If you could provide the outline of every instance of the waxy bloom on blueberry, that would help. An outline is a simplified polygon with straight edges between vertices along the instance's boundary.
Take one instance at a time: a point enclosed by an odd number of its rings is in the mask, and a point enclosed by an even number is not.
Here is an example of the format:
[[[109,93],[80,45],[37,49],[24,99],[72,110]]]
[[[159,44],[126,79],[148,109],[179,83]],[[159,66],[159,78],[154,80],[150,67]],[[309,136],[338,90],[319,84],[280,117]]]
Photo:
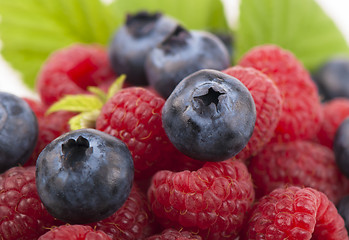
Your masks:
[[[39,195],[44,205],[50,214],[59,219],[66,222],[78,224],[84,224],[99,221],[108,217],[121,207],[127,199],[130,193],[133,181],[134,173],[133,159],[126,145],[120,140],[110,135],[94,129],[82,129],[69,132],[57,138],[48,145],[40,154],[37,161],[36,170],[36,183]]]
[[[254,101],[248,89],[237,79],[219,71],[206,69],[195,72],[184,79],[180,82],[166,101],[163,110],[162,120],[165,131],[173,145],[186,155],[195,159],[207,161],[221,161],[233,157],[245,147],[253,132],[256,119],[256,111]]]

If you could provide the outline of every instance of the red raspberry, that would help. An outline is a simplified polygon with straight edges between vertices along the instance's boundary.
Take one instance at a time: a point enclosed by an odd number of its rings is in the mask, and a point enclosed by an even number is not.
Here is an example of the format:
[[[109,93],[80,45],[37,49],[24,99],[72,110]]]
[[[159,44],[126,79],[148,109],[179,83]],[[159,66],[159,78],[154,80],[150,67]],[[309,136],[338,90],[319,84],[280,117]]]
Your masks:
[[[281,115],[282,103],[280,92],[273,81],[268,77],[259,71],[253,68],[247,68],[236,66],[224,70],[223,72],[240,80],[249,90],[254,100],[256,108],[256,121],[254,131],[247,145],[236,157],[237,158],[243,160],[255,155],[262,150],[265,145],[269,142],[273,135]]]
[[[31,166],[36,164],[37,157],[40,153],[46,146],[49,143],[64,133],[70,131],[70,127],[68,123],[69,119],[73,117],[76,114],[71,112],[65,111],[60,111],[52,113],[48,115],[45,115],[47,108],[41,101],[37,101],[30,99],[24,99],[27,101],[37,117],[39,129],[39,133],[37,143],[35,148],[30,158],[25,164],[25,166]]]
[[[68,240],[66,239],[73,240],[112,240],[109,236],[102,231],[97,231],[93,229],[89,226],[79,225],[63,225],[52,229],[48,232],[41,236],[38,240]]]
[[[347,231],[345,228],[343,219],[338,213],[333,203],[323,193],[311,188],[302,188],[293,186],[286,188],[280,188],[276,189],[268,195],[264,196],[253,208],[249,215],[242,235],[240,239],[245,240],[279,239],[296,240],[324,239],[329,240],[349,240]]]
[[[251,178],[244,163],[240,161],[232,159],[220,162],[207,162],[203,167],[196,171],[185,171],[176,173],[165,170],[157,172],[153,177],[151,185],[148,192],[148,197],[153,211],[159,221],[164,227],[169,228],[183,229],[187,231],[195,232],[203,238],[212,240],[219,239],[234,239],[238,234],[242,226],[245,214],[251,206],[254,200],[254,192]]]
[[[246,67],[252,67],[264,73],[272,79],[278,87],[283,98],[282,114],[272,141],[281,141],[285,142],[300,139],[306,140],[311,139],[315,136],[319,128],[322,117],[321,105],[316,85],[312,80],[309,74],[302,64],[292,53],[277,46],[271,45],[266,45],[252,48],[240,61],[239,65]]]
[[[94,229],[103,231],[113,239],[132,240],[143,239],[153,234],[157,230],[155,225],[155,221],[153,216],[148,202],[145,195],[135,186],[133,186],[130,194],[124,205],[111,216],[101,221],[89,225]]]
[[[339,170],[336,164],[334,154],[332,150],[322,145],[308,141],[300,140],[294,142],[284,143],[271,143],[266,146],[265,149],[252,159],[249,166],[249,170],[255,185],[256,197],[261,197],[267,194],[277,188],[286,185],[293,185],[311,187],[325,193],[329,199],[336,203],[346,194],[349,187],[349,182]]]
[[[322,109],[324,117],[321,125],[320,129],[317,134],[317,141],[322,144],[332,149],[335,135],[337,129],[345,118],[349,117],[349,99],[345,98],[336,98],[322,104]]]
[[[199,236],[192,233],[188,231],[180,231],[173,229],[170,228],[165,230],[160,234],[156,235],[146,238],[146,240],[201,240],[203,239]]]
[[[159,169],[169,167],[175,154],[178,152],[170,142],[162,126],[161,113],[162,115],[162,108],[165,102],[163,98],[157,96],[147,89],[139,87],[130,87],[121,90],[114,95],[103,107],[99,116],[96,122],[96,126],[97,130],[103,131],[116,137],[125,142],[131,152],[134,160],[135,172],[135,178],[142,178],[149,177]]]
[[[88,86],[98,86],[110,83],[115,80],[116,76],[110,66],[106,50],[104,47],[98,45],[78,44],[73,44],[71,46],[58,50],[51,55],[42,66],[37,81],[37,89],[44,104],[50,105],[67,94],[85,94]]]
[[[35,167],[14,167],[0,175],[0,235],[2,240],[27,240],[36,239],[43,234],[48,231],[48,228],[61,223],[54,219],[45,209],[37,193],[35,182]]]

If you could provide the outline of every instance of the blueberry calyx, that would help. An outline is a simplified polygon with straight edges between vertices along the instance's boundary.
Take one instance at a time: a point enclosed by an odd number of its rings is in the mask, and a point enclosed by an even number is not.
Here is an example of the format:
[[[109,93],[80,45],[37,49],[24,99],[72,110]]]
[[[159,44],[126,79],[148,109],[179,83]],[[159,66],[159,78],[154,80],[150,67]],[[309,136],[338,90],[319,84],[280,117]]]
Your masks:
[[[76,140],[72,139],[67,140],[66,142],[62,144],[62,154],[63,152],[62,158],[66,167],[77,168],[79,164],[79,163],[83,162],[91,156],[93,149],[94,148],[90,147],[89,141],[85,138],[81,136],[79,136]]]
[[[219,108],[219,106],[218,106],[220,102],[219,100],[220,96],[226,94],[214,89],[212,85],[207,91],[207,93],[201,94],[197,96],[196,97],[194,92],[194,96],[193,99],[194,110],[200,114],[201,114],[214,111],[213,113],[217,113]]]
[[[134,15],[132,15],[128,14],[126,18],[126,25],[128,30],[134,37],[139,38],[148,35],[155,27],[155,25],[158,20],[162,15],[162,14],[157,12],[157,13],[152,14],[148,12],[144,11],[141,11]]]
[[[187,45],[187,41],[191,36],[190,32],[180,25],[178,25],[174,30],[159,46],[162,50],[163,49],[166,54],[169,54],[174,53],[176,48],[179,47],[183,47]]]

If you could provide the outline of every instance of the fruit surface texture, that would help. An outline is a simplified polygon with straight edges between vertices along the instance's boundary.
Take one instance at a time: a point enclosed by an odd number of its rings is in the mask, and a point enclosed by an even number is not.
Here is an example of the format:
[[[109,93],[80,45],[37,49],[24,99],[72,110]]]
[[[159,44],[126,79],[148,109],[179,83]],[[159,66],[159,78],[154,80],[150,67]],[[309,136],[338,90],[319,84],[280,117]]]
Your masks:
[[[82,224],[99,221],[111,215],[124,204],[129,195],[133,181],[134,172],[132,156],[124,143],[114,137],[94,129],[83,129],[72,131],[60,136],[50,143],[39,155],[36,165],[36,183],[39,195],[43,203],[49,212],[55,217],[63,221],[70,223]]]
[[[218,37],[206,31],[190,31],[185,29],[179,25],[167,38],[150,51],[146,58],[145,67],[146,74],[150,85],[165,98],[168,98],[171,93],[180,81],[190,74],[202,69],[209,69],[222,70],[226,68],[230,65],[230,60],[228,51]]]
[[[218,71],[205,69],[195,72],[184,79],[180,82],[167,100],[163,108],[162,115],[162,122],[167,135],[176,148],[189,157],[200,160],[217,161],[226,160],[240,152],[245,146],[251,137],[254,129],[256,118],[256,110],[254,101],[249,91],[238,79]]]
[[[5,92],[0,92],[0,165],[0,173],[4,172],[12,167],[24,164],[30,157],[35,148],[38,136],[38,122],[34,113],[25,100],[13,94]]]
[[[115,72],[119,74],[127,74],[127,79],[126,81],[132,85],[148,85],[148,83],[144,67],[147,54],[170,34],[177,26],[177,22],[173,19],[160,13],[150,13],[142,11],[135,14],[128,15],[125,24],[116,31],[112,39],[108,49],[111,65]]]
[[[344,222],[333,203],[322,193],[310,188],[289,187],[287,188],[279,188],[265,196],[255,205],[245,226],[244,233],[241,239],[243,240],[247,239],[251,240],[256,239],[279,239],[302,240],[319,239],[344,240],[349,239],[347,231],[344,226]]]
[[[51,216],[45,208],[39,197],[35,183],[35,166],[29,167],[14,167],[0,175],[0,235],[2,240],[34,240],[49,230],[50,227],[62,224]]]

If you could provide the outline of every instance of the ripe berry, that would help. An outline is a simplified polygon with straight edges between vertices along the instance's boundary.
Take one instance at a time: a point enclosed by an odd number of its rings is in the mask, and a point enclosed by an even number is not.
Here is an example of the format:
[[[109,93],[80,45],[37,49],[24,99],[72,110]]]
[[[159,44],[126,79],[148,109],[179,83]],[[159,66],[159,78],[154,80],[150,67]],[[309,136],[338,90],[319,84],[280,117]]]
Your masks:
[[[66,133],[52,141],[39,155],[36,166],[36,183],[39,195],[44,205],[53,216],[63,221],[71,223],[81,224],[99,221],[109,216],[122,206],[128,197],[132,186],[134,173],[133,162],[131,155],[125,144],[114,137],[94,129],[82,129]]]
[[[335,156],[332,150],[322,145],[313,142],[300,140],[286,143],[270,143],[256,156],[250,159],[249,170],[254,181],[257,197],[261,197],[267,194],[276,188],[286,185],[293,185],[311,187],[325,193],[329,199],[335,203],[348,192],[349,186],[349,182],[341,173],[336,164],[335,160]]]
[[[225,46],[218,37],[208,32],[202,31],[189,31],[178,25],[176,29],[163,41],[150,51],[146,58],[145,69],[149,84],[166,99],[169,96],[179,82],[188,75],[202,69],[210,69],[221,70],[227,68],[230,64],[230,60],[229,53]]]
[[[168,228],[181,229],[195,233],[205,239],[215,240],[228,238],[235,239],[238,235],[242,227],[245,214],[250,208],[254,200],[254,192],[251,177],[245,165],[241,161],[231,159],[221,162],[208,162],[200,169],[192,172],[188,171],[177,172],[165,171],[160,171],[155,174],[152,179],[152,183],[148,191],[148,198],[153,211],[157,218],[159,223]]]
[[[35,115],[25,100],[10,93],[4,92],[0,92],[0,165],[0,173],[1,173],[15,166],[22,165],[29,159],[36,145],[38,134],[38,123]]]
[[[87,94],[87,86],[101,86],[110,85],[115,80],[116,76],[111,68],[109,63],[106,49],[100,45],[78,44],[78,43],[59,50],[51,54],[41,68],[37,82],[37,89],[43,103],[49,106],[66,95],[81,94]]]
[[[134,85],[148,85],[144,67],[146,56],[148,52],[167,37],[177,26],[177,22],[173,19],[158,13],[151,14],[147,12],[139,12],[135,14],[127,16],[126,23],[121,27],[118,30],[114,35],[109,47],[109,56],[112,67],[118,74],[126,74],[126,81]]]
[[[243,149],[249,140],[253,132],[256,118],[256,111],[253,99],[247,88],[236,78],[215,70],[200,70],[188,76],[180,82],[165,103],[162,118],[164,128],[170,140],[176,148],[189,157],[200,160],[211,161],[220,161],[225,160],[235,155]]]
[[[246,67],[253,67],[270,77],[275,83],[279,89],[283,100],[282,113],[272,141],[279,142],[286,142],[298,139],[306,140],[313,139],[318,131],[322,118],[322,114],[319,95],[315,84],[312,80],[309,74],[301,62],[290,52],[275,45],[265,45],[255,47],[243,56],[238,65]]]
[[[341,124],[337,130],[335,135],[333,147],[334,151],[335,157],[336,162],[341,172],[348,178],[349,178],[349,118],[348,116]]]
[[[333,143],[336,132],[338,128],[345,118],[349,117],[349,99],[345,98],[336,98],[323,103],[321,106],[323,114],[323,119],[321,122],[320,128],[316,136],[316,140],[321,144],[326,146],[332,149],[333,147]]]
[[[120,209],[119,209],[109,217],[103,220],[99,221],[95,223],[89,224],[93,229],[100,230],[104,232],[109,235],[112,239],[133,240],[138,239],[140,240],[153,234],[159,230],[156,227],[154,217],[152,213],[148,202],[146,197],[139,189],[136,185],[133,185],[129,196],[125,202]]]
[[[171,165],[172,159],[178,150],[175,149],[168,139],[162,126],[161,117],[161,111],[165,102],[164,99],[156,95],[150,90],[140,87],[129,87],[118,92],[104,105],[96,122],[96,128],[99,130],[114,136],[126,143],[133,157],[135,169],[135,178],[140,179],[151,177],[158,169],[167,169]]]
[[[93,229],[89,226],[79,225],[61,225],[63,226],[56,227],[52,229],[48,232],[41,236],[38,240],[68,240],[66,239],[73,240],[112,240],[109,236],[102,231],[97,231]]]
[[[236,156],[238,159],[245,160],[258,154],[270,140],[273,137],[275,129],[282,113],[282,98],[279,90],[273,81],[263,73],[253,68],[247,68],[239,66],[235,66],[224,70],[223,72],[240,80],[249,90],[254,100],[256,108],[256,121],[253,133],[246,146]]]
[[[60,225],[62,223],[53,218],[47,211],[40,200],[35,183],[35,167],[14,167],[5,172],[0,175],[0,239],[5,240],[34,240],[46,232],[47,232],[50,227]]]
[[[345,228],[343,219],[338,213],[333,203],[323,193],[311,188],[303,188],[291,186],[286,188],[279,188],[262,198],[259,202],[255,204],[247,219],[245,227],[240,238],[242,240],[273,239],[301,240],[320,239],[343,240],[349,239],[348,234]]]
[[[334,98],[341,97],[349,98],[349,57],[334,57],[325,62],[322,66],[321,65],[314,74],[314,80],[318,87],[322,95],[324,101],[330,100]]]
[[[167,228],[169,229],[165,229],[161,234],[154,235],[150,237],[146,238],[146,240],[201,240],[203,239],[199,236],[194,234],[194,233],[187,231],[179,231],[171,228]]]

